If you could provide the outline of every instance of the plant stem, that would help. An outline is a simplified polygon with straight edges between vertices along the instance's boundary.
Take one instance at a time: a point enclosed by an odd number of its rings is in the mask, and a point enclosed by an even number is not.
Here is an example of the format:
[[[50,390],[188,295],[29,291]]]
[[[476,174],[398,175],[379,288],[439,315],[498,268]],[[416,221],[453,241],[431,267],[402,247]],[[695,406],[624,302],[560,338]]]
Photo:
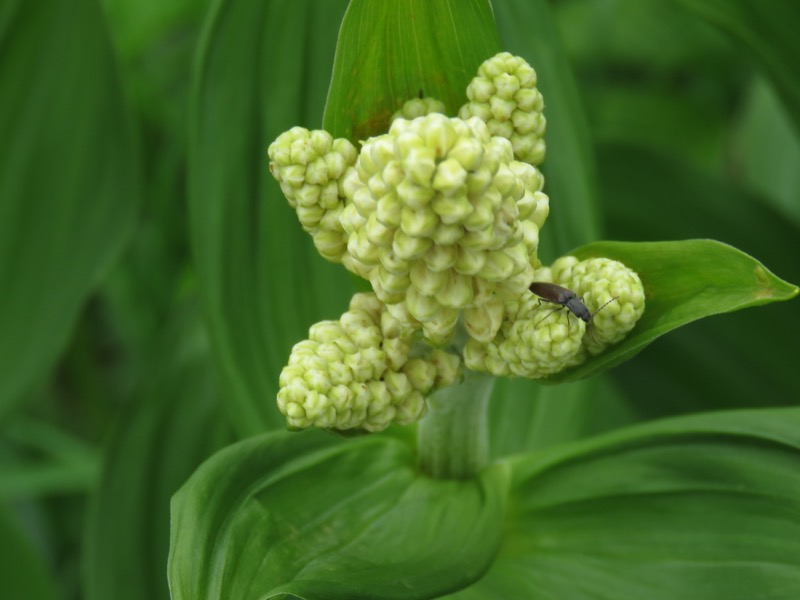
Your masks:
[[[445,388],[435,393],[429,400],[429,412],[419,424],[417,444],[421,470],[428,476],[439,479],[465,479],[475,476],[488,462],[488,404],[495,378],[486,374],[469,373],[461,384]]]

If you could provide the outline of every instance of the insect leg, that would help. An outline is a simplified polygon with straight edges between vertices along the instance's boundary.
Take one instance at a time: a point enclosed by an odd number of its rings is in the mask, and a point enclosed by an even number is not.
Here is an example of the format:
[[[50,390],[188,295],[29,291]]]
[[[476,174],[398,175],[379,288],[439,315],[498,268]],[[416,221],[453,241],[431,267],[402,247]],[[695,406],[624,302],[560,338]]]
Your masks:
[[[538,327],[539,323],[540,324],[555,312],[560,310],[564,307],[559,306],[555,308],[554,308],[547,313],[547,314],[534,324],[534,327]]]

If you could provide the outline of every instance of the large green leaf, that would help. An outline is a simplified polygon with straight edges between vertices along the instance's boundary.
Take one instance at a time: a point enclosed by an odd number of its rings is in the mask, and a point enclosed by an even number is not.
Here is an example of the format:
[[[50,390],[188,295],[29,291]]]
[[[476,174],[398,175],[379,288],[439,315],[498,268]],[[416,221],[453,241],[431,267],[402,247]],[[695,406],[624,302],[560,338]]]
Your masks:
[[[143,153],[143,169],[146,175],[141,219],[138,230],[123,258],[105,281],[100,293],[100,302],[93,306],[113,328],[117,343],[125,348],[124,373],[119,374],[135,385],[142,376],[142,369],[149,369],[153,343],[162,342],[164,326],[172,319],[176,294],[185,290],[189,253],[188,195],[186,189],[188,106],[192,81],[192,66],[209,0],[102,0],[115,46],[119,49],[121,67],[140,125]],[[73,340],[80,342],[80,330]],[[102,402],[107,402],[107,395],[101,394]]]
[[[747,311],[706,320],[670,334],[632,361],[613,371],[614,376],[636,402],[635,409],[650,416],[736,407],[795,403],[800,396],[800,381],[793,375],[797,357],[791,352],[774,350],[785,348],[785,340],[800,338],[800,322],[795,317],[796,303],[781,303],[755,311]],[[791,281],[800,281],[800,269],[796,257],[800,252],[800,233],[795,225],[775,212],[759,198],[717,177],[699,171],[675,157],[636,144],[599,144],[598,152],[604,204],[608,211],[609,233],[616,239],[632,236],[642,241],[707,236],[729,243],[760,259],[777,273]]]
[[[692,67],[709,78],[715,79],[726,71],[730,45],[723,35],[676,3],[659,0],[583,0],[578,2],[553,2],[552,7],[568,52],[579,69],[591,72],[592,76],[582,83],[593,85],[601,81],[591,81],[598,73],[605,73],[613,84],[638,83],[651,83],[666,74],[679,72]],[[680,43],[675,43],[676,34],[680,34]],[[628,70],[621,72],[615,70],[626,66]]]
[[[796,297],[799,288],[778,278],[756,260],[728,245],[710,240],[689,240],[674,242],[599,242],[582,247],[570,253],[582,260],[594,257],[605,257],[620,261],[638,273],[645,288],[646,302],[644,314],[634,329],[623,341],[576,367],[564,371],[546,380],[550,382],[568,381],[596,374],[630,358],[659,336],[700,318]]]
[[[498,26],[507,50],[525,57],[537,71],[539,83],[545,101],[547,156],[542,168],[546,178],[545,192],[550,196],[551,207],[550,216],[542,232],[542,255],[546,262],[569,249],[600,238],[600,225],[596,194],[596,167],[587,123],[570,63],[565,55],[562,41],[546,0],[494,0]]]
[[[512,461],[515,482],[509,503],[509,514],[500,554],[487,576],[470,588],[447,598],[462,600],[493,600],[497,598],[616,600],[623,598],[710,600],[795,599],[800,582],[800,409],[776,409],[717,413],[661,421],[548,452],[521,457]]]
[[[796,65],[800,62],[800,44],[797,39],[796,26],[800,19],[800,3],[788,0],[772,2],[765,8],[765,3],[754,0],[677,0],[683,5],[730,35],[734,41],[756,60],[773,82],[792,116],[796,130],[800,132],[800,79],[797,75]]]
[[[144,384],[136,399],[121,411],[108,439],[102,476],[90,500],[83,560],[84,595],[89,599],[137,600],[142,598],[168,600],[169,594],[165,573],[169,540],[169,499],[202,461],[224,445],[229,435],[205,333],[201,326],[199,311],[195,306],[182,304],[173,325],[164,332],[161,350],[151,357],[151,381]]]
[[[397,440],[376,436],[345,442],[319,430],[301,433],[271,433],[232,445],[205,463],[173,498],[169,577],[173,600],[232,598],[239,600],[274,598],[288,593],[310,600],[400,599],[431,598],[471,583],[484,573],[494,556],[501,531],[509,473],[502,464],[489,468],[477,480],[434,480],[420,475],[411,447]]]
[[[10,598],[45,600],[54,600],[58,597],[53,580],[37,551],[32,546],[31,542],[20,529],[4,506],[0,506],[0,579],[3,583],[3,594]]]
[[[332,79],[324,119],[325,129],[335,136],[358,141],[388,130],[391,115],[406,101],[421,94],[444,101],[449,114],[455,114],[466,101],[466,88],[482,62],[500,50],[489,0],[405,0],[401,2],[381,0],[351,0],[340,31]]]
[[[77,0],[67,3],[53,0],[34,2],[5,2],[0,13],[0,179],[0,359],[0,412],[7,410],[56,359],[65,344],[83,301],[122,247],[134,225],[139,182],[136,152],[131,127],[101,10],[95,0]]]
[[[0,431],[0,497],[11,498],[45,497],[51,495],[77,493],[85,493],[93,487],[98,478],[99,464],[99,454],[94,447],[45,422],[20,415],[8,419]]]
[[[498,378],[489,407],[490,447],[492,459],[538,450],[631,424],[637,421],[638,413],[610,378],[604,375],[556,386],[543,385],[537,381],[518,378]]]
[[[279,0],[218,0],[207,23],[196,68],[191,112],[189,177],[193,250],[213,343],[221,369],[232,418],[241,434],[252,434],[282,423],[274,403],[278,375],[294,344],[307,336],[308,326],[324,318],[337,318],[346,307],[353,289],[343,268],[321,260],[268,171],[266,157],[268,144],[291,126],[319,127],[335,46],[337,25],[344,11],[345,1]]]
[[[734,152],[741,169],[744,181],[786,217],[792,220],[796,227],[800,227],[800,204],[796,200],[800,194],[800,171],[795,166],[800,163],[800,136],[794,131],[789,113],[780,101],[772,86],[762,78],[751,82],[736,133]]]

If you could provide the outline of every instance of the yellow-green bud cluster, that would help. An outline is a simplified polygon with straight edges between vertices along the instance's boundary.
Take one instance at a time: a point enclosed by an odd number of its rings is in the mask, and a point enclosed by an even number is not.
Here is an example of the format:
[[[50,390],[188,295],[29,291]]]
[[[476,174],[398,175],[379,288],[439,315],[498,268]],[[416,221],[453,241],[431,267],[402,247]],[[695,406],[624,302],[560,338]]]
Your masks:
[[[536,87],[537,79],[534,69],[522,58],[503,52],[485,61],[467,88],[468,103],[460,109],[459,116],[464,119],[476,116],[485,122],[493,136],[500,136],[510,140],[517,159],[537,166],[544,160],[545,152],[544,137],[546,122],[543,112],[543,97]]]
[[[464,361],[466,366],[472,370],[488,372],[497,376],[516,376],[530,378],[544,378],[576,363],[580,356],[585,328],[584,322],[569,315],[567,310],[554,310],[553,305],[542,304],[530,293],[520,302],[506,305],[507,311],[506,317],[494,340],[485,344],[470,338],[464,349]]]
[[[427,356],[412,356],[412,336],[407,326],[393,318],[374,294],[355,294],[348,310],[338,321],[322,321],[309,330],[309,338],[294,346],[288,364],[281,373],[278,406],[292,428],[318,427],[342,430],[358,428],[373,431],[384,430],[390,423],[408,424],[419,420],[426,412],[425,397],[435,388],[451,384],[459,376],[460,362],[457,356],[441,350],[431,350]]]
[[[371,138],[363,146],[355,166],[345,177],[344,192],[353,201],[344,208],[340,220],[348,236],[348,251],[341,261],[350,270],[368,279],[380,300],[394,306],[394,314],[406,313],[420,323],[430,341],[446,339],[452,332],[462,309],[476,309],[464,314],[467,330],[483,331],[487,324],[470,322],[483,306],[519,298],[532,280],[540,229],[548,213],[548,198],[540,191],[544,181],[534,166],[513,160],[512,146],[507,139],[491,136],[484,122],[476,118],[465,120],[432,114],[411,120],[396,119],[387,134]],[[497,326],[484,337],[493,338]]]
[[[532,294],[527,294],[518,303],[506,303],[502,324],[495,338],[487,342],[470,339],[464,349],[465,366],[473,370],[488,372],[498,376],[519,376],[529,378],[543,378],[585,361],[589,354],[597,354],[610,345],[619,342],[627,335],[644,312],[644,290],[638,275],[620,262],[604,258],[595,258],[581,261],[569,255],[558,260],[552,266],[537,269],[535,281],[555,283],[572,291],[579,297],[592,315],[588,325],[565,307],[549,302],[544,302]]]
[[[444,115],[445,104],[429,97],[410,100],[392,116],[390,131],[364,141],[359,152],[348,140],[334,139],[329,133],[296,127],[281,135],[269,148],[270,170],[322,255],[370,281],[375,293],[355,295],[347,312],[338,320],[314,324],[307,340],[296,344],[280,377],[278,405],[290,426],[379,431],[393,423],[406,424],[419,420],[426,411],[425,397],[438,387],[451,384],[461,375],[459,356],[413,342],[420,328],[429,344],[445,346],[459,325],[468,333],[462,356],[466,367],[500,376],[546,378],[623,339],[644,312],[644,290],[637,274],[615,260],[563,258],[544,268],[537,257],[540,230],[549,214],[549,202],[538,166],[545,156],[543,103],[534,70],[521,58],[503,52],[484,62],[467,89],[468,100],[455,119]],[[560,284],[579,296],[591,314],[589,325],[562,306],[542,302],[527,289],[533,280]]]
[[[295,208],[303,228],[313,236],[315,245],[322,256],[333,262],[340,262],[347,247],[347,237],[338,219],[346,202],[342,187],[344,173],[356,162],[357,150],[347,139],[335,139],[328,133],[322,130],[310,131],[301,127],[294,127],[277,138],[269,147],[270,171],[279,183],[290,205]]]
[[[444,114],[446,110],[444,103],[433,98],[415,98],[404,103],[402,107],[392,115],[391,120],[393,121],[399,118],[408,120],[434,113],[440,113]]]
[[[581,261],[574,257],[568,256],[557,260],[550,269],[555,282],[574,291],[593,315],[591,329],[584,335],[584,343],[590,353],[597,354],[610,345],[621,341],[633,328],[645,310],[645,296],[643,286],[638,274],[620,262],[606,258],[594,258]]]

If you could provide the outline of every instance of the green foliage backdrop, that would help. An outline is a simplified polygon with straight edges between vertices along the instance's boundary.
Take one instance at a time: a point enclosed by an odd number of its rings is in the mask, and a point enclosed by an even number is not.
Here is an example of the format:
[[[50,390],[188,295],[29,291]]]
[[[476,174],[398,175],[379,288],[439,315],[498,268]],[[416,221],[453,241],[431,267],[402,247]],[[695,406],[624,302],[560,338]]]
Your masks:
[[[541,254],[546,261],[601,238],[629,242],[713,238],[753,256],[781,279],[800,283],[800,78],[798,74],[800,5],[790,0],[653,0],[505,0],[483,1],[352,2],[348,45],[359,53],[334,55],[347,0],[41,0],[0,2],[0,520],[0,546],[16,567],[4,573],[9,598],[168,598],[169,498],[213,453],[237,441],[200,470],[190,485],[214,487],[210,473],[220,469],[257,500],[262,489],[233,466],[274,444],[276,465],[291,460],[293,448],[318,448],[315,460],[290,467],[315,473],[343,448],[323,435],[263,437],[283,425],[274,405],[278,374],[292,347],[315,321],[337,317],[361,283],[319,257],[267,169],[266,146],[294,124],[356,137],[381,130],[392,104],[418,92],[415,71],[381,69],[380,57],[387,47],[436,55],[437,46],[463,49],[461,61],[429,63],[423,74],[445,69],[454,80],[429,78],[423,92],[459,105],[449,90],[461,88],[479,62],[500,48],[522,55],[536,68],[546,105],[548,157],[543,166],[552,207]],[[494,459],[537,450],[536,459],[505,463],[459,491],[459,516],[495,532],[507,486],[519,501],[508,507],[507,534],[475,552],[460,525],[436,520],[450,497],[412,481],[405,431],[352,442],[352,472],[365,463],[395,473],[384,485],[407,496],[401,512],[427,498],[439,498],[420,519],[464,544],[464,555],[447,558],[406,557],[429,596],[467,598],[558,596],[570,582],[585,581],[572,597],[627,597],[658,580],[662,598],[681,597],[674,581],[694,582],[697,598],[744,598],[757,586],[770,598],[789,598],[800,580],[796,546],[798,350],[800,319],[791,301],[706,319],[659,338],[642,350],[635,340],[619,352],[640,355],[592,379],[547,386],[519,380],[498,381],[491,403],[491,448]],[[646,544],[636,527],[664,518],[676,528],[657,532],[682,558],[693,551],[680,526],[707,518],[709,546],[730,565],[750,559],[713,532],[744,513],[752,515],[738,541],[772,558],[768,568],[697,575],[680,563],[655,573],[635,565]],[[742,292],[740,300],[720,307],[712,291],[728,296],[725,274],[696,263],[685,245],[662,276],[663,292],[712,309],[677,315],[673,324],[758,303],[758,286]],[[318,563],[321,570],[372,555],[397,557],[403,549],[353,545],[351,554]],[[663,506],[624,492],[626,482],[651,476]],[[374,99],[381,106],[375,121],[345,122],[343,109]],[[272,501],[286,511],[293,505],[291,479],[286,472]],[[764,274],[776,297],[790,297],[792,289]],[[315,595],[314,584],[297,580],[284,589]],[[627,534],[628,547],[613,547],[611,530]],[[455,589],[481,573],[492,564],[487,576],[464,591]],[[263,522],[253,512],[237,523],[243,529]],[[549,577],[516,578],[520,567]],[[386,32],[384,45],[368,45],[375,32]],[[793,527],[776,527],[769,515],[779,515]],[[713,278],[709,294],[692,292]],[[747,409],[718,416],[707,410]],[[337,593],[354,598],[345,581]],[[625,243],[601,247],[624,253]],[[350,544],[347,530],[335,543]]]

